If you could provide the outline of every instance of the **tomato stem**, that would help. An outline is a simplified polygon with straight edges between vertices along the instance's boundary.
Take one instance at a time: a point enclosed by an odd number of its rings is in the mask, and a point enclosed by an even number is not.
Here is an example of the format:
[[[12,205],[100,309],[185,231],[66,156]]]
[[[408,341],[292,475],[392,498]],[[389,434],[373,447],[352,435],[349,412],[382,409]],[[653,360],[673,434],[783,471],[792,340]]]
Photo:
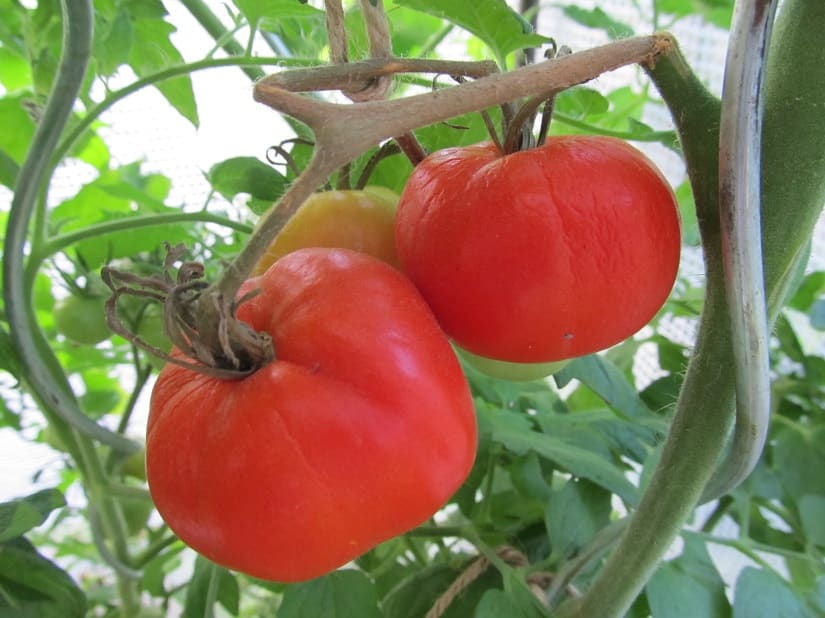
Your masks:
[[[538,83],[543,91],[562,89],[631,63],[649,62],[672,47],[672,40],[664,35],[651,35],[617,42],[554,60],[522,68],[505,74],[493,73],[488,63],[449,63],[426,60],[409,60],[394,58],[281,72],[258,81],[254,90],[255,99],[308,125],[314,131],[316,147],[311,161],[275,206],[262,219],[246,246],[216,282],[201,294],[198,301],[196,331],[205,350],[220,351],[224,346],[220,334],[226,332],[225,320],[232,315],[237,291],[277,234],[305,200],[338,168],[384,140],[408,133],[415,129],[463,114],[478,111],[532,94]],[[344,105],[315,100],[295,92],[344,87],[379,76],[412,71],[444,72],[448,66],[450,74],[487,76],[455,87],[401,99],[374,101]],[[250,356],[255,359],[262,350],[251,350]]]
[[[383,159],[401,152],[400,148],[397,142],[393,141],[386,141],[380,146],[374,154],[370,157],[362,171],[355,185],[355,189],[360,190],[364,189],[369,182],[371,176],[377,166]]]

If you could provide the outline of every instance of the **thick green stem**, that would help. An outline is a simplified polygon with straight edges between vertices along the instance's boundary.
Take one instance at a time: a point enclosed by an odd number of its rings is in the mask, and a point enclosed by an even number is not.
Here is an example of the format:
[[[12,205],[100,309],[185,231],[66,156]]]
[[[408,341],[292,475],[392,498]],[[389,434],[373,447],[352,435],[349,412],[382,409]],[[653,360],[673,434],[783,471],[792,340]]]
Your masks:
[[[567,615],[608,618],[622,616],[648,580],[698,502],[722,452],[732,421],[732,396],[735,380],[725,297],[721,277],[721,263],[708,263],[716,273],[708,282],[708,294],[696,344],[696,352],[691,361],[673,422],[655,473],[617,548],[581,601],[568,609]]]
[[[695,198],[705,254],[707,278],[706,297],[695,348],[685,379],[673,422],[655,472],[643,497],[616,549],[582,599],[563,608],[563,615],[606,618],[622,616],[644,586],[699,500],[706,483],[715,469],[733,419],[734,365],[722,270],[720,231],[718,213],[718,125],[720,104],[701,84],[689,69],[679,51],[660,57],[650,74],[671,109],[681,137]]]
[[[26,257],[24,251],[28,236],[29,226],[36,202],[51,157],[84,79],[92,45],[93,9],[90,1],[63,2],[64,22],[63,50],[59,70],[42,117],[19,175],[7,224],[3,257],[4,299],[12,339],[24,367],[24,374],[37,399],[45,404],[58,417],[82,433],[124,451],[137,450],[137,445],[97,424],[82,413],[68,383],[63,369],[44,336],[34,316],[31,283],[25,276]]]
[[[704,90],[676,53],[661,58],[650,74],[671,109],[682,140],[695,197],[708,274],[706,300],[695,349],[677,407],[676,415],[657,469],[624,537],[583,599],[566,607],[566,615],[608,617],[621,615],[638,595],[699,499],[722,450],[732,419],[734,389],[733,352],[722,278],[721,246],[717,196],[717,156],[719,103]],[[825,48],[814,43],[825,20],[825,5],[819,0],[787,0],[777,20],[767,71],[762,167],[762,205],[764,262],[769,317],[775,318],[784,301],[790,277],[825,203],[825,125],[820,121],[825,104],[825,83],[821,70],[825,62]]]
[[[822,28],[825,23],[825,3],[821,0],[785,0],[776,21],[766,77],[762,172],[763,209],[763,244],[765,248],[765,274],[769,313],[774,320],[785,300],[787,283],[791,280],[797,261],[801,257],[825,202],[825,78],[822,71],[825,66],[825,48],[820,41]]]

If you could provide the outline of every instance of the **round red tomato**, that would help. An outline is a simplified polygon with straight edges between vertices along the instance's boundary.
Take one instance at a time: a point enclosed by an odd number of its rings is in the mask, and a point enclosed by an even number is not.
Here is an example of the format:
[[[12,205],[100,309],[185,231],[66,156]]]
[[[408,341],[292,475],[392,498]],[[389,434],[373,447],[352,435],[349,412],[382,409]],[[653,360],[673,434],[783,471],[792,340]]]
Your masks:
[[[399,266],[394,237],[394,227],[398,195],[385,187],[369,186],[362,190],[334,190],[315,193],[305,201],[272,242],[266,252],[253,269],[253,275],[260,275],[279,258],[298,249],[312,247],[324,247],[350,249],[371,255],[395,267]]]
[[[483,357],[521,363],[547,362],[572,358],[609,347],[633,334],[650,320],[667,299],[676,276],[680,254],[680,227],[677,205],[671,189],[656,167],[639,151],[618,139],[590,136],[552,136],[541,147],[504,156],[492,143],[435,152],[415,168],[400,198],[396,223],[396,242],[402,266],[431,307],[446,333],[465,349]]]
[[[420,294],[402,273],[371,257],[348,250],[303,249],[282,258],[261,277],[249,280],[240,293],[259,287],[260,293],[241,306],[237,315],[255,329],[272,335],[277,359],[244,379],[221,381],[169,363],[161,372],[153,391],[147,431],[146,460],[149,487],[159,513],[182,540],[214,562],[260,578],[287,582],[313,578],[346,563],[379,543],[423,523],[448,500],[470,471],[476,450],[475,416],[469,389],[454,352]]]

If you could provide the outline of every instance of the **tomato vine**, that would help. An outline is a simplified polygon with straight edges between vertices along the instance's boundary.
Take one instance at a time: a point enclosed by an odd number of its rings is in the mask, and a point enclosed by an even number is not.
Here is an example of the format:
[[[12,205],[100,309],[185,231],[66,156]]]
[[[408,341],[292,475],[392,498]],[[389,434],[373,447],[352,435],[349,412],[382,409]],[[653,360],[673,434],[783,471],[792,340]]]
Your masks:
[[[7,229],[4,257],[4,299],[14,347],[20,357],[29,390],[45,412],[86,480],[91,528],[99,552],[117,574],[124,615],[134,614],[138,604],[134,582],[140,569],[175,541],[170,534],[161,535],[136,555],[129,551],[122,498],[146,499],[145,491],[118,482],[111,477],[121,456],[138,446],[122,437],[137,394],[149,377],[145,366],[118,432],[109,431],[83,414],[63,369],[44,337],[30,303],[36,275],[46,260],[82,241],[125,230],[183,222],[213,223],[250,236],[248,244],[214,282],[184,276],[181,281],[166,280],[148,296],[158,301],[192,292],[185,303],[170,303],[166,323],[177,344],[198,340],[188,350],[200,365],[235,377],[252,372],[271,358],[262,351],[260,360],[244,358],[250,344],[263,349],[269,342],[248,331],[234,330],[238,291],[275,236],[311,194],[336,172],[373,148],[393,140],[415,165],[425,155],[413,131],[461,114],[504,106],[504,123],[530,122],[536,109],[552,95],[626,64],[641,64],[671,110],[690,177],[698,215],[707,275],[706,295],[697,339],[659,462],[639,504],[628,517],[606,526],[545,582],[543,602],[555,609],[581,571],[613,549],[592,585],[557,608],[560,615],[617,616],[624,613],[642,589],[696,504],[729,492],[753,469],[768,427],[766,325],[772,324],[786,298],[825,193],[820,183],[823,136],[810,128],[821,125],[812,111],[822,99],[821,84],[799,89],[821,61],[809,48],[813,24],[821,24],[822,10],[814,0],[790,0],[778,19],[777,36],[768,65],[764,133],[760,149],[758,96],[762,58],[740,66],[740,38],[735,35],[728,67],[742,69],[747,88],[728,87],[721,101],[710,94],[692,73],[672,38],[664,34],[634,38],[508,71],[500,48],[494,51],[500,62],[466,62],[393,57],[388,32],[381,2],[362,1],[372,59],[348,63],[344,15],[327,28],[338,35],[328,66],[314,66],[315,59],[251,56],[251,42],[261,24],[251,19],[249,44],[244,48],[201,1],[185,0],[188,10],[232,57],[183,64],[145,76],[93,106],[64,133],[65,125],[86,73],[91,41],[91,2],[64,2],[64,55],[52,94],[18,180]],[[46,203],[52,174],[72,147],[112,105],[142,88],[197,71],[224,66],[240,66],[256,82],[254,99],[309,126],[316,141],[311,161],[256,228],[208,212],[144,215],[99,223],[77,230],[48,235]],[[505,558],[487,543],[497,535],[480,525],[424,527],[409,535],[411,555],[423,555],[411,540],[419,535],[467,539],[484,557],[475,567],[494,565],[507,588],[526,596],[548,562],[529,564],[521,556]],[[414,73],[448,74],[470,79],[456,86],[410,97],[384,100],[385,91],[396,77]],[[737,19],[751,29],[760,50],[766,46],[774,3],[766,0],[744,5]],[[636,133],[605,129],[619,136],[673,144],[671,130]],[[746,224],[732,223],[742,211],[728,208],[728,190],[737,183],[739,199],[751,207]],[[321,90],[340,90],[356,102],[345,105],[326,103],[305,94]],[[758,244],[757,195],[762,190],[765,287],[760,253],[744,254]],[[208,599],[217,598],[222,572],[201,562],[196,568],[208,573]],[[105,464],[94,448],[94,440],[114,448]],[[114,277],[115,301],[134,280]],[[527,98],[533,105],[514,117],[511,102]],[[264,78],[260,67],[269,65],[294,68]],[[560,114],[560,122],[587,130],[587,122]],[[431,48],[454,27],[448,23],[424,47]],[[506,148],[513,148],[522,129],[511,128]],[[745,118],[738,141],[730,119]],[[720,462],[731,428],[734,432],[730,454]],[[802,185],[802,197],[792,196],[784,185]],[[488,474],[482,494],[492,493],[493,473]],[[328,19],[341,3],[326,1]],[[791,113],[782,107],[803,103]],[[762,153],[762,182],[757,171]],[[794,560],[802,553],[786,550]],[[720,515],[730,505],[719,503]]]

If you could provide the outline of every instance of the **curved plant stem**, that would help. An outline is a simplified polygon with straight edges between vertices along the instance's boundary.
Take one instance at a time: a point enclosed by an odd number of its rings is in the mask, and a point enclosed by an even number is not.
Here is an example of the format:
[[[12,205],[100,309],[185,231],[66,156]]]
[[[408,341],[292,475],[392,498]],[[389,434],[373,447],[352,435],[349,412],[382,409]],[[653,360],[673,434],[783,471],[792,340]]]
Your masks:
[[[50,158],[69,116],[83,81],[91,52],[93,8],[87,0],[67,1],[63,3],[64,21],[64,40],[60,66],[46,106],[19,175],[7,225],[3,258],[4,298],[12,338],[24,367],[24,374],[30,387],[37,393],[37,399],[43,402],[61,419],[84,434],[120,450],[129,451],[137,450],[139,445],[97,424],[82,413],[67,381],[62,368],[43,335],[33,313],[30,283],[26,281],[24,248],[31,218]]]
[[[649,73],[671,110],[682,141],[695,198],[702,236],[707,277],[705,302],[697,336],[695,351],[688,368],[672,424],[662,450],[660,460],[636,511],[632,515],[616,549],[582,598],[562,606],[559,614],[567,616],[611,618],[622,616],[642,589],[695,506],[716,465],[733,419],[732,403],[734,386],[733,355],[722,271],[721,246],[718,211],[718,135],[719,101],[708,92],[691,71],[678,51],[659,58]]]
[[[763,100],[762,83],[776,2],[772,0],[738,2],[728,54],[720,123],[719,177],[720,181],[719,204],[722,235],[722,254],[736,368],[736,414],[735,431],[730,450],[705,489],[703,500],[707,501],[723,495],[735,488],[751,473],[762,453],[770,422],[770,390],[767,307],[765,299],[760,212],[760,168]]]
[[[183,222],[214,223],[244,233],[251,233],[252,226],[204,211],[195,212],[177,212],[162,214],[145,215],[102,222],[75,231],[64,233],[49,239],[41,245],[33,256],[33,260],[41,260],[85,239],[92,238],[120,231],[126,231],[143,227],[150,227],[163,226]]]
[[[598,532],[588,544],[577,555],[566,562],[553,577],[551,584],[547,591],[546,596],[549,606],[553,607],[558,601],[563,591],[571,584],[578,574],[595,560],[599,559],[603,555],[617,542],[628,523],[628,519],[624,518],[613,522]]]

